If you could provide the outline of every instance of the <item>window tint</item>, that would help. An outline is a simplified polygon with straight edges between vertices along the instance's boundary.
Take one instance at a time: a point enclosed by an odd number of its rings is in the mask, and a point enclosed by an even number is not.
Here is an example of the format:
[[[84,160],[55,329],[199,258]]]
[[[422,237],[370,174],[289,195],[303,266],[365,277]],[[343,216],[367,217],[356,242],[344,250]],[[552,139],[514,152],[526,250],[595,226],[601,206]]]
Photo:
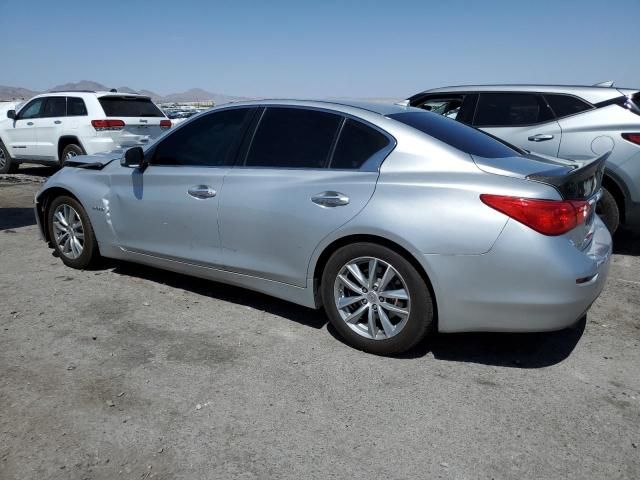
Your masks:
[[[342,117],[335,114],[318,111],[295,108],[270,107],[265,111],[253,139],[246,161],[246,166],[297,168],[321,168],[325,167],[340,122]]]
[[[42,117],[64,117],[66,114],[66,97],[48,97],[45,102]]]
[[[437,98],[432,97],[417,105],[419,108],[448,117],[449,118],[456,119],[461,108],[464,99],[464,95],[459,95],[455,96],[449,96]]]
[[[427,112],[407,112],[389,115],[389,117],[419,130],[451,146],[468,154],[475,155],[486,158],[498,158],[520,156],[519,152],[481,131],[455,121]]]
[[[480,96],[474,120],[474,126],[509,126],[528,125],[545,122],[553,119],[553,115],[540,96],[536,94],[520,93],[482,93]]]
[[[330,168],[343,169],[358,169],[373,155],[385,147],[389,144],[389,139],[384,135],[376,130],[365,125],[359,122],[348,118],[341,132],[333,157],[331,161]]]
[[[87,112],[85,104],[82,98],[74,97],[67,97],[67,116],[80,116],[87,115]]]
[[[44,102],[45,98],[39,98],[34,100],[28,104],[20,111],[19,116],[20,119],[26,119],[39,118],[43,109]]]
[[[209,114],[197,119],[169,134],[156,148],[152,163],[164,165],[221,166],[233,164],[233,149],[243,130],[244,124],[251,110],[244,108],[242,109],[231,109]]]
[[[555,94],[545,94],[544,96],[554,113],[559,118],[575,114],[587,110],[591,109],[591,106],[578,98],[567,95]]]
[[[148,98],[142,97],[120,96],[106,96],[98,98],[106,116],[112,117],[116,116],[121,117],[164,117],[164,115],[154,103]]]

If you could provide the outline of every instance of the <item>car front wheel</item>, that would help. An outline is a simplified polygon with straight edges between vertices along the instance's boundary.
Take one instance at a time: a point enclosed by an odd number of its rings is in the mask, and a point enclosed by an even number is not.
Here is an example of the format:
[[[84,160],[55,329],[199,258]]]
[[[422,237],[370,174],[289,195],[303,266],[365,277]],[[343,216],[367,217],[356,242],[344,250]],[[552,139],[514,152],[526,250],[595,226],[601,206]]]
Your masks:
[[[350,344],[356,348],[376,354],[389,355],[405,352],[421,342],[433,326],[433,301],[428,287],[416,268],[403,256],[386,247],[371,243],[357,243],[340,248],[329,259],[323,273],[321,287],[324,307],[331,323],[342,337]]]
[[[48,225],[50,238],[58,255],[66,266],[78,269],[84,269],[95,263],[99,255],[97,242],[89,219],[85,211],[78,201],[68,196],[61,196],[54,199],[48,209]]]
[[[10,156],[4,144],[0,141],[0,174],[9,173],[15,173],[18,169],[18,164],[13,161]]]

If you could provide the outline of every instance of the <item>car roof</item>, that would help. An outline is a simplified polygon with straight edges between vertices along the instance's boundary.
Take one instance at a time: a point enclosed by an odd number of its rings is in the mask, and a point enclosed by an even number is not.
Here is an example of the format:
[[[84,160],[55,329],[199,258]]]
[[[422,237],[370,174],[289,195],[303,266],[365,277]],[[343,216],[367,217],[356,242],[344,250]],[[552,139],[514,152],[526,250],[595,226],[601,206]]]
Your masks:
[[[593,104],[604,101],[624,95],[630,95],[638,92],[638,90],[625,88],[571,85],[552,85],[530,84],[495,84],[493,85],[465,85],[444,87],[426,90],[421,93],[443,93],[466,92],[522,92],[553,93],[573,95],[581,98]]]
[[[110,96],[124,96],[128,97],[151,98],[147,96],[135,93],[117,92],[103,91],[81,90],[62,90],[58,91],[51,91],[42,93],[33,97],[33,98],[50,96],[53,95],[62,96],[60,95],[71,96],[77,96],[81,97],[88,96],[95,96],[99,97]]]
[[[357,114],[368,113],[372,113],[384,116],[411,111],[422,111],[422,110],[407,106],[390,103],[368,101],[344,99],[331,100],[315,99],[304,100],[300,99],[262,99],[260,100],[246,101],[223,104],[219,106],[220,108],[232,106],[295,106],[316,108],[334,110],[339,112]]]

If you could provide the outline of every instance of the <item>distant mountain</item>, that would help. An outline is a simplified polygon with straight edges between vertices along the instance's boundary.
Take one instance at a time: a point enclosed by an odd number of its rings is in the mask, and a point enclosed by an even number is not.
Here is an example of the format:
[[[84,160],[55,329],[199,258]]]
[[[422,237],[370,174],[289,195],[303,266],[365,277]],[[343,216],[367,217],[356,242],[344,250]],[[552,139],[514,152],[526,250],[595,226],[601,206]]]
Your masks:
[[[118,92],[127,93],[137,93],[148,96],[156,103],[169,103],[202,102],[213,101],[216,105],[236,101],[248,99],[248,97],[239,97],[210,92],[199,88],[193,88],[183,92],[167,94],[163,96],[152,91],[143,89],[136,90],[126,86],[117,87]],[[83,90],[108,91],[112,88],[98,82],[87,80],[67,83],[50,88],[46,92],[55,91],[74,91]],[[0,86],[0,101],[7,100],[27,99],[42,92],[35,91],[20,87]]]

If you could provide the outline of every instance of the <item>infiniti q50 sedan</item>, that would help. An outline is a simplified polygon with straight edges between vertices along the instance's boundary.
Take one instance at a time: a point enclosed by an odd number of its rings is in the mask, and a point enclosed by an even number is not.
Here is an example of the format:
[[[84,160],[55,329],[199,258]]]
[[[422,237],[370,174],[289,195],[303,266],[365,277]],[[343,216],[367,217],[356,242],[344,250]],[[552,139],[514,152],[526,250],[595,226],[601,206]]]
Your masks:
[[[195,116],[144,148],[135,147],[124,152],[76,157],[47,181],[37,194],[35,208],[42,235],[67,266],[84,269],[101,256],[130,261],[252,289],[311,308],[324,308],[335,330],[352,346],[376,354],[394,354],[410,349],[431,332],[490,331],[526,332],[555,330],[570,326],[582,317],[603,288],[609,269],[612,237],[593,209],[600,194],[605,156],[590,161],[573,162],[527,153],[456,121],[423,110],[396,105],[307,101],[262,101],[227,105]]]

